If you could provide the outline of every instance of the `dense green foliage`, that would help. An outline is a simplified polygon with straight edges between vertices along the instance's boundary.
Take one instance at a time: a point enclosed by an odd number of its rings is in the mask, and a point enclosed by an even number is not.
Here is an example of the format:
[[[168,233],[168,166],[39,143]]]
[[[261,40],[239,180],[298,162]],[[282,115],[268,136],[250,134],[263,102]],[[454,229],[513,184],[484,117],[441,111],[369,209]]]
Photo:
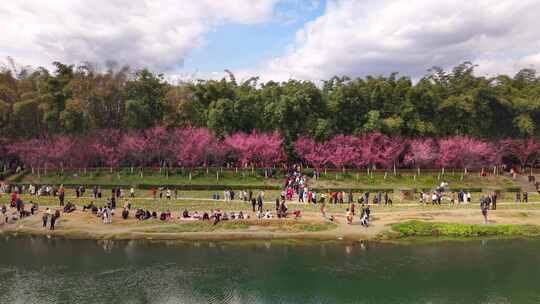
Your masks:
[[[398,237],[413,237],[417,236],[426,237],[438,236],[447,237],[474,237],[489,236],[528,237],[535,237],[540,236],[540,226],[532,225],[505,225],[501,224],[493,225],[479,225],[448,223],[435,223],[413,220],[392,225],[392,230],[396,233]]]
[[[103,128],[142,129],[157,125],[172,127],[189,125],[209,128],[219,137],[238,131],[279,131],[284,135],[289,151],[291,142],[303,134],[321,140],[337,134],[357,134],[375,131],[408,137],[466,135],[485,138],[524,137],[538,137],[540,122],[540,80],[533,69],[522,70],[513,77],[502,75],[490,78],[474,76],[474,64],[466,62],[447,72],[439,68],[432,68],[427,75],[413,82],[409,77],[394,74],[387,76],[369,76],[362,78],[335,77],[320,84],[307,81],[291,80],[279,83],[271,81],[260,85],[255,77],[239,83],[231,73],[229,79],[200,81],[174,84],[168,83],[163,76],[142,69],[132,73],[127,67],[119,68],[112,65],[102,72],[87,63],[77,66],[54,62],[55,72],[44,69],[5,68],[0,71],[0,133],[3,137],[24,138],[63,133],[75,134]]]

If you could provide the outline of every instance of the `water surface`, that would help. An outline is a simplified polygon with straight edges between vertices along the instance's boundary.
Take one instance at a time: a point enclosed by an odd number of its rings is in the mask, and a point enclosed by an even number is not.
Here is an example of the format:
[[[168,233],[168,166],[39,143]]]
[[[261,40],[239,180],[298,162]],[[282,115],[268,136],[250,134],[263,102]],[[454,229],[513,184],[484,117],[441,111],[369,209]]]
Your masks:
[[[59,239],[2,237],[0,241],[0,303],[279,303],[540,303],[540,241],[477,241],[406,245],[395,245],[375,243],[280,244],[268,242],[242,243],[168,243],[93,241],[80,241]]]

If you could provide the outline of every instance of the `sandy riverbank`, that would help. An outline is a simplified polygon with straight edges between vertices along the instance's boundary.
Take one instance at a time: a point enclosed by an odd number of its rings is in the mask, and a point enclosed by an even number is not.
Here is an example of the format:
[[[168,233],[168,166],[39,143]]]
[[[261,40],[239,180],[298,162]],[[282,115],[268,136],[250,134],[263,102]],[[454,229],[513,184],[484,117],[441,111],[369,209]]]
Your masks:
[[[256,220],[251,213],[251,219],[239,221],[223,221],[214,226],[211,222],[193,221],[181,221],[177,219],[171,221],[149,220],[142,222],[135,219],[122,220],[118,214],[113,219],[113,224],[103,224],[100,219],[88,212],[76,211],[69,214],[63,214],[57,223],[55,232],[42,227],[40,214],[9,224],[0,225],[0,234],[22,234],[65,237],[75,239],[121,239],[125,240],[136,239],[169,240],[260,240],[278,239],[347,240],[361,240],[388,239],[392,224],[412,220],[418,220],[428,222],[465,224],[482,224],[483,220],[479,210],[471,209],[455,209],[453,210],[435,210],[431,211],[413,210],[386,212],[382,211],[374,213],[370,228],[360,226],[357,216],[353,225],[346,224],[344,214],[333,214],[337,217],[334,222],[324,219],[316,212],[306,212],[300,220],[286,219]],[[506,209],[489,212],[489,225],[509,224],[514,225],[538,225],[540,221],[540,209]],[[175,213],[175,218],[180,214]]]

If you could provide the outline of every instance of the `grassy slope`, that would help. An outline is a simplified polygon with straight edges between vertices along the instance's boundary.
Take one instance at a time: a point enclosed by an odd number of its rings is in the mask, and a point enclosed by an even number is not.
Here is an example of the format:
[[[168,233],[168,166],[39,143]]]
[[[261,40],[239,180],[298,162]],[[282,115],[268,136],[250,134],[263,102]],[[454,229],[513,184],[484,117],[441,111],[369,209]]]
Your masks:
[[[193,174],[191,179],[183,174],[165,176],[157,172],[145,174],[143,178],[137,174],[132,174],[128,171],[111,174],[107,171],[102,171],[97,173],[63,174],[51,174],[38,176],[30,174],[19,176],[11,176],[10,181],[15,182],[45,184],[58,184],[117,185],[169,185],[202,185],[245,186],[268,186],[281,187],[283,182],[283,175],[268,179],[258,173],[247,170],[237,172],[232,171],[219,173],[221,178],[216,179],[216,172],[197,172]],[[421,173],[418,177],[411,173],[406,173],[396,175],[379,173],[369,176],[364,172],[352,173],[333,173],[323,174],[319,180],[310,180],[310,187],[324,189],[330,188],[385,189],[408,188],[430,189],[444,181],[448,183],[451,188],[502,189],[517,186],[512,180],[506,177],[500,176],[480,177],[476,174],[471,174],[462,178],[461,174],[451,172],[441,177],[437,174],[431,173]]]

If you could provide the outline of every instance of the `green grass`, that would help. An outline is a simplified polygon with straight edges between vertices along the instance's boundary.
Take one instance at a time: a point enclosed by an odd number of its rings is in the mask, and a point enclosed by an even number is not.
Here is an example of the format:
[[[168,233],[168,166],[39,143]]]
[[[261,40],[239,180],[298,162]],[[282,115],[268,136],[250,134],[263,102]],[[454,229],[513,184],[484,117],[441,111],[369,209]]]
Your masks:
[[[138,230],[141,232],[148,233],[174,233],[197,232],[236,231],[245,231],[251,229],[262,229],[266,232],[285,232],[289,233],[308,232],[316,232],[334,229],[338,226],[334,223],[310,223],[286,220],[259,220],[253,221],[244,220],[240,221],[223,221],[214,226],[212,222],[205,222],[201,221],[184,223],[173,223],[175,224],[166,223]],[[149,225],[158,223],[154,221],[144,223]]]
[[[130,199],[133,208],[141,208],[159,212],[169,210],[176,212],[180,212],[186,209],[190,211],[208,211],[218,208],[225,211],[244,211],[251,210],[251,204],[237,201],[232,202],[216,201],[210,199],[212,191],[200,191],[200,194],[195,191],[185,192],[181,192],[181,197],[194,197],[209,198],[204,200],[181,199],[177,200],[173,199],[169,200],[165,199],[149,199],[149,195],[146,191],[139,193],[135,199]],[[371,204],[371,208],[375,213],[380,212],[395,212],[408,210],[429,211],[457,209],[479,209],[478,201],[481,193],[473,193],[472,198],[473,202],[470,204],[450,205],[445,201],[442,206],[425,205],[421,205],[416,201],[405,201],[400,203],[396,197],[393,206],[375,205]],[[540,209],[540,204],[513,203],[513,195],[508,194],[504,198],[499,199],[499,203],[512,203],[508,205],[499,204],[497,209]],[[22,200],[27,203],[31,201],[36,202],[42,206],[58,206],[58,199],[55,197],[40,197],[25,195],[21,195]],[[95,200],[87,196],[77,199],[69,196],[74,194],[68,191],[67,195],[66,202],[71,201],[80,207],[88,204],[92,201],[99,206],[103,206],[107,203],[105,198]],[[300,210],[303,212],[314,212],[318,213],[320,210],[320,204],[297,204],[289,203],[289,210]],[[271,211],[275,210],[275,206],[274,199],[279,195],[279,191],[266,191],[266,201],[263,208]],[[346,204],[326,204],[326,211],[332,213],[344,213],[348,205]],[[530,194],[530,202],[540,202],[540,196],[537,194]],[[5,195],[0,198],[0,204],[9,204],[9,196]],[[124,203],[124,199],[117,200],[117,205],[120,209]]]
[[[462,238],[485,237],[495,236],[510,237],[536,237],[540,236],[540,226],[534,225],[504,225],[500,224],[492,225],[462,224],[429,222],[414,220],[394,224],[390,227],[392,228],[391,237],[399,238],[418,237],[439,237]]]
[[[181,186],[219,186],[240,188],[245,187],[271,187],[282,188],[283,174],[275,174],[273,178],[265,178],[261,171],[248,169],[236,171],[235,170],[219,172],[219,181],[216,177],[216,171],[197,170],[192,173],[191,180],[186,172],[176,173],[172,172],[167,175],[163,172],[156,171],[146,172],[142,178],[136,171],[132,173],[128,168],[111,174],[108,170],[102,169],[99,171],[52,173],[38,175],[29,173],[11,176],[7,181],[19,183],[52,184],[56,185],[61,184],[75,185],[79,184],[92,185],[100,185],[104,187],[117,186],[128,187],[132,185],[143,188],[162,185]],[[419,175],[409,172],[399,173],[395,176],[391,171],[387,174],[379,172],[368,176],[365,171],[359,172],[335,172],[324,174],[317,180],[310,179],[310,187],[322,189],[336,188],[351,189],[386,189],[407,188],[432,189],[443,181],[448,182],[451,188],[503,189],[517,186],[510,178],[500,176],[480,177],[476,172],[462,177],[461,172],[446,172],[444,176],[437,173],[423,173]]]
[[[334,173],[323,174],[318,181],[312,181],[313,186],[320,188],[335,187],[389,188],[393,189],[398,188],[408,188],[431,189],[443,182],[447,182],[451,188],[507,188],[516,186],[512,180],[503,176],[480,177],[477,173],[472,173],[462,177],[461,173],[453,172],[448,172],[443,175],[436,173],[420,173],[420,175],[414,174],[409,172],[395,175],[390,171],[388,174],[378,173],[368,176],[366,172]]]
[[[20,183],[53,184],[77,184],[111,186],[130,186],[132,185],[142,187],[156,185],[221,185],[229,186],[244,185],[256,186],[269,185],[281,185],[282,181],[282,177],[274,178],[266,178],[256,171],[252,172],[249,170],[234,172],[236,171],[227,171],[219,172],[219,178],[218,180],[216,172],[196,171],[192,172],[191,180],[188,173],[174,173],[168,174],[156,172],[150,172],[146,173],[142,176],[136,172],[132,173],[128,170],[111,173],[106,170],[95,172],[73,172],[61,174],[60,172],[55,172],[39,175],[30,173],[11,176],[8,181]]]

